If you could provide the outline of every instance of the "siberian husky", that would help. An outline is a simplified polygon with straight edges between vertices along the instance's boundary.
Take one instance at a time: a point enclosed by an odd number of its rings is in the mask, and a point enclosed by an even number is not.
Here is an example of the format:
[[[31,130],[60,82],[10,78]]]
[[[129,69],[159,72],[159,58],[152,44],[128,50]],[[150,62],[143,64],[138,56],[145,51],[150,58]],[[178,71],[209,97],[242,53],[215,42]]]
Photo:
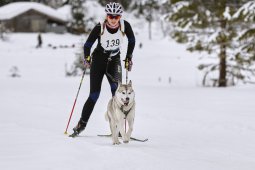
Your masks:
[[[133,130],[133,127],[135,115],[135,94],[132,86],[132,82],[130,80],[128,84],[127,84],[128,85],[119,83],[115,95],[110,100],[108,104],[107,111],[105,116],[107,121],[109,121],[111,131],[112,135],[113,145],[117,144],[121,144],[118,138],[120,132],[122,139],[124,143],[128,143],[130,140],[131,134]],[[126,119],[128,123],[128,128],[129,126],[127,133],[125,131],[125,119]]]

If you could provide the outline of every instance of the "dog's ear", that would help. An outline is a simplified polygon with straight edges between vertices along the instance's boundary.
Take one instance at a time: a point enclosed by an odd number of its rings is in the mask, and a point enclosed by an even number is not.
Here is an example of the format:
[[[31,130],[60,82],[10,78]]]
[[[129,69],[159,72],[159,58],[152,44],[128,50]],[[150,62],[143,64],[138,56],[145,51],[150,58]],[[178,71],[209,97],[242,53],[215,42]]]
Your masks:
[[[128,85],[132,86],[132,81],[130,80]]]

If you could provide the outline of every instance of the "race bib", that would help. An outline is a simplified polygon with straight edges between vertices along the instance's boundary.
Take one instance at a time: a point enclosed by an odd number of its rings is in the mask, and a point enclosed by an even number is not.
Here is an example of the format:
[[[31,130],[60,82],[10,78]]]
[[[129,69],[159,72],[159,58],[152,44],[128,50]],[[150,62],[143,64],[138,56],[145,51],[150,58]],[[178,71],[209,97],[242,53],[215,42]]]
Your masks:
[[[123,41],[123,36],[121,31],[119,30],[114,34],[109,33],[107,29],[105,29],[103,35],[101,35],[101,46],[106,50],[114,50],[120,48]]]

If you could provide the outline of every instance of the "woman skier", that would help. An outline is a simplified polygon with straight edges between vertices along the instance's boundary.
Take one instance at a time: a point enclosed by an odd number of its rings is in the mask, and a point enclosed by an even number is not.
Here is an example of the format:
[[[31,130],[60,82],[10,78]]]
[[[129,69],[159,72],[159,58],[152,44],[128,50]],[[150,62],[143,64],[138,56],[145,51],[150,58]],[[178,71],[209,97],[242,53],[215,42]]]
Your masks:
[[[122,82],[122,72],[120,56],[120,49],[124,36],[126,35],[128,39],[128,46],[125,60],[124,61],[125,69],[131,72],[132,62],[132,55],[135,45],[135,37],[131,26],[126,20],[122,20],[121,18],[123,10],[120,4],[115,2],[111,2],[106,5],[105,9],[106,15],[106,19],[102,23],[98,23],[93,29],[90,34],[84,46],[84,62],[85,68],[90,68],[90,94],[83,107],[81,117],[77,125],[73,129],[73,134],[69,137],[75,137],[79,135],[85,128],[87,124],[89,119],[100,93],[102,82],[104,75],[106,75],[111,88],[112,95],[113,97],[118,86],[118,82]],[[98,41],[97,46],[93,52],[91,56],[90,55],[91,47],[97,39]]]

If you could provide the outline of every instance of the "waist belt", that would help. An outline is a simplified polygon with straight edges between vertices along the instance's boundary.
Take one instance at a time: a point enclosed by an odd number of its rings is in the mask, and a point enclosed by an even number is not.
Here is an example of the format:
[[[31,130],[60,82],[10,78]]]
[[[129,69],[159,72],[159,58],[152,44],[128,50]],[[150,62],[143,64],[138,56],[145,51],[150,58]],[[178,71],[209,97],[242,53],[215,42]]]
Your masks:
[[[97,50],[99,50],[99,51],[104,53],[110,56],[114,56],[118,54],[120,51],[120,49],[119,48],[112,50],[106,50],[101,46],[97,46]]]

